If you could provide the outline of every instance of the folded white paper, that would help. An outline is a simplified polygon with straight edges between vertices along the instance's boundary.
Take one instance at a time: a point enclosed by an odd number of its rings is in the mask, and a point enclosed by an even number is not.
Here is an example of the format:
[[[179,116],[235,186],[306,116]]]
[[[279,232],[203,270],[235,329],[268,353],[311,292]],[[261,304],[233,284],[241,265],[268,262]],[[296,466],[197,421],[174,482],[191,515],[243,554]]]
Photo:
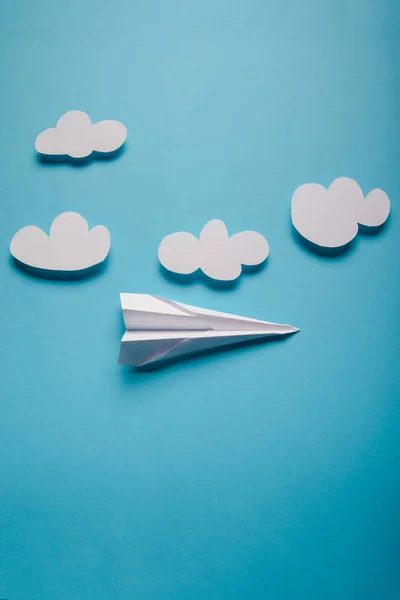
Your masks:
[[[180,357],[189,354],[263,338],[283,336],[300,331],[288,325],[282,325],[191,306],[148,294],[134,294],[120,293],[121,304],[126,331],[121,341],[119,360],[119,365],[142,366],[168,359]]]

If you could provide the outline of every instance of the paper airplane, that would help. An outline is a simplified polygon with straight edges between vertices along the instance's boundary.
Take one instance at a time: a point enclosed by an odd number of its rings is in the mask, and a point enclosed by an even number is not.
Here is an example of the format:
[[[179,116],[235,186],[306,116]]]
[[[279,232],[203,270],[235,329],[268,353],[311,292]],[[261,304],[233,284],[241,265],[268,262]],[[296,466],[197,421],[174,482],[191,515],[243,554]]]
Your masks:
[[[119,364],[138,367],[207,350],[264,338],[282,336],[299,332],[294,327],[257,320],[191,306],[148,294],[134,294],[120,293],[121,304],[126,331],[121,341],[119,360]]]

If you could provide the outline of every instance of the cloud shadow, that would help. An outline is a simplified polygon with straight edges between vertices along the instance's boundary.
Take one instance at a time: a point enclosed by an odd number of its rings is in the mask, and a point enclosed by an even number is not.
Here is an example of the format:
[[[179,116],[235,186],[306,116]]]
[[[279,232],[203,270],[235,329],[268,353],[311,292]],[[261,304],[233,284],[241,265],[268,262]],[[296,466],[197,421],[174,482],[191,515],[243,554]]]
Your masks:
[[[184,275],[172,272],[167,269],[159,262],[158,266],[160,274],[171,283],[182,285],[191,285],[200,282],[204,283],[208,288],[216,290],[232,290],[237,288],[240,284],[242,277],[251,277],[265,270],[268,263],[268,258],[259,265],[253,266],[248,266],[242,265],[242,273],[238,278],[232,281],[222,281],[213,279],[209,277],[199,269],[188,275]]]
[[[379,237],[383,235],[391,219],[391,214],[389,214],[388,218],[382,225],[375,227],[369,227],[358,224],[358,233],[349,243],[337,248],[328,248],[322,247],[308,240],[300,234],[294,226],[292,222],[291,216],[289,216],[292,239],[302,248],[311,253],[323,258],[330,258],[350,256],[354,251],[358,243],[358,237]]]
[[[386,221],[382,224],[378,226],[374,227],[369,227],[359,224],[359,228],[358,231],[361,236],[370,237],[381,237],[385,232],[388,227],[392,217],[392,214],[390,213]]]
[[[36,162],[43,166],[68,165],[75,167],[86,167],[92,163],[98,161],[114,161],[124,154],[126,150],[127,143],[125,142],[122,146],[113,152],[103,153],[94,151],[89,156],[82,158],[74,158],[67,155],[46,155],[35,152],[35,158]]]
[[[110,258],[110,253],[103,262],[88,268],[75,271],[62,271],[45,269],[33,267],[26,264],[11,256],[9,258],[9,262],[11,267],[28,275],[37,279],[42,279],[56,281],[77,281],[95,278],[101,276],[108,266]]]
[[[301,235],[291,223],[291,227],[292,239],[303,248],[308,251],[321,257],[329,258],[342,256],[350,253],[354,248],[355,237],[352,241],[345,245],[337,248],[328,248],[322,247],[308,240]]]

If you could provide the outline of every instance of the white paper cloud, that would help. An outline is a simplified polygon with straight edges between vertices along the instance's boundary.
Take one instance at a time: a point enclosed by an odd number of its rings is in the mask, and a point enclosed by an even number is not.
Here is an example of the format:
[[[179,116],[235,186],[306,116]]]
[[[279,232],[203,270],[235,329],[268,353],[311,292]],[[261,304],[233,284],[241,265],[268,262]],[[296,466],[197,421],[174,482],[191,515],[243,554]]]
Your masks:
[[[35,148],[40,154],[49,155],[67,155],[73,158],[83,158],[89,156],[94,151],[102,153],[107,153],[112,152],[120,148],[125,141],[127,136],[127,131],[124,125],[118,121],[108,120],[101,121],[93,125],[88,115],[81,111],[69,111],[60,118],[55,128],[49,128],[36,137]]]
[[[358,234],[358,224],[370,227],[376,227],[382,225],[388,217],[390,210],[390,202],[386,193],[379,189],[372,190],[365,198],[361,189],[357,182],[352,179],[343,177],[334,180],[328,189],[318,184],[312,183],[302,185],[296,189],[292,198],[291,212],[293,225],[303,237],[317,245],[328,248],[335,248],[343,246],[348,243]]]
[[[170,271],[181,274],[191,274],[200,268],[208,277],[222,281],[232,281],[241,275],[242,265],[253,266],[261,264],[267,257],[269,253],[269,246],[266,240],[261,234],[254,231],[244,231],[229,237],[226,226],[223,221],[216,219],[207,223],[201,231],[199,239],[187,232],[179,232],[168,235],[162,240],[158,250],[158,258],[162,265]]]
[[[15,234],[10,245],[10,252],[14,258],[28,266],[40,269],[69,272],[86,269],[104,261],[110,251],[110,235],[108,229],[103,226],[96,226],[89,230],[86,220],[78,214],[73,212],[66,212],[59,215],[52,223],[49,236],[41,229],[32,225],[24,227]]]

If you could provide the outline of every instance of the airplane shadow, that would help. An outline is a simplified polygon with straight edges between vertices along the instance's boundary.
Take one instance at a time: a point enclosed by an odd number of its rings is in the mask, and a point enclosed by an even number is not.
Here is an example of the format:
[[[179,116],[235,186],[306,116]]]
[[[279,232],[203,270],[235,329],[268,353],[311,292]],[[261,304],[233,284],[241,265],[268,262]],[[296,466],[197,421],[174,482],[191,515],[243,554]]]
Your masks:
[[[159,362],[138,367],[133,367],[129,366],[121,367],[124,379],[128,380],[135,376],[139,376],[143,374],[152,373],[170,368],[178,364],[185,365],[192,362],[195,368],[202,362],[206,362],[213,359],[217,355],[221,355],[226,352],[228,358],[232,349],[239,353],[254,347],[261,345],[269,346],[272,343],[284,343],[295,334],[294,333],[283,336],[279,335],[253,340],[230,344],[222,347],[194,352],[184,356],[171,358],[167,358]]]

